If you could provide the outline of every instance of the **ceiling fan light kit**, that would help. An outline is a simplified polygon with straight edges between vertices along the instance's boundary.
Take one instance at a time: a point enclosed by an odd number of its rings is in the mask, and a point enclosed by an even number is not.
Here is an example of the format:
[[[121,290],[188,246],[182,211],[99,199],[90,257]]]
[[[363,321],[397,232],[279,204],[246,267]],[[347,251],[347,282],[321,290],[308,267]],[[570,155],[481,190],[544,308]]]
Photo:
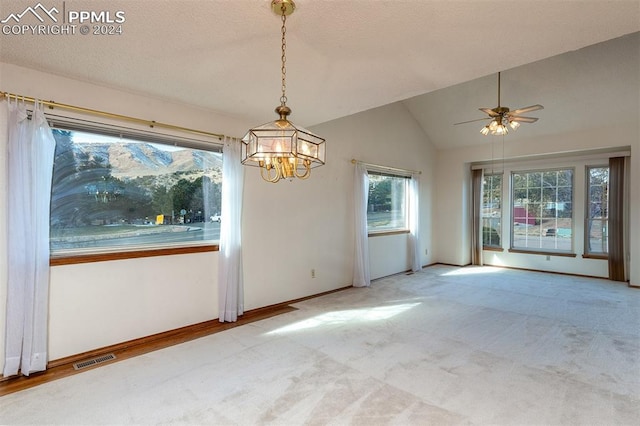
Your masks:
[[[504,118],[502,116],[498,116],[492,120],[489,124],[485,125],[480,131],[484,136],[489,134],[494,135],[506,135],[509,131],[509,127],[514,131],[518,129],[520,125],[519,121],[515,121],[512,119],[507,121],[508,126],[503,123]]]
[[[501,86],[501,73],[498,71],[498,106],[494,108],[480,108],[480,110],[487,114],[489,117],[481,119],[462,122],[454,124],[462,124],[490,119],[491,121],[480,129],[481,135],[490,135],[502,136],[507,135],[510,129],[515,131],[520,127],[521,123],[535,123],[539,118],[527,117],[520,115],[525,113],[540,110],[544,108],[542,105],[538,104],[514,110],[501,106],[500,102]]]

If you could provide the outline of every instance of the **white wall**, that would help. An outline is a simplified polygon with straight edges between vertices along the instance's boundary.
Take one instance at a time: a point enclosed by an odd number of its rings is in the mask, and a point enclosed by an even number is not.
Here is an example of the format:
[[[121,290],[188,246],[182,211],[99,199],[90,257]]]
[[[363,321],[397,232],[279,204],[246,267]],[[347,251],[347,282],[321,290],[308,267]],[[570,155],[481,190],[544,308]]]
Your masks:
[[[438,225],[434,227],[435,239],[438,243],[437,262],[455,265],[468,265],[471,261],[470,231],[467,223],[469,219],[470,169],[465,161],[457,161],[462,153],[451,150],[437,152],[436,171],[436,205],[437,205],[435,222]]]
[[[435,152],[419,127],[400,104],[394,104],[314,127],[314,131],[327,139],[327,165],[313,170],[309,180],[270,184],[261,180],[258,169],[247,168],[244,199],[243,234],[245,277],[245,308],[249,310],[350,285],[353,263],[353,206],[352,202],[353,158],[378,164],[421,171],[422,244],[430,253],[423,256],[423,264],[435,262],[431,225],[433,213],[434,176],[433,167]],[[51,267],[49,359],[55,359],[211,319],[217,318],[217,254],[212,252]],[[217,133],[239,136],[256,123],[246,123],[225,115],[115,90],[11,65],[0,63],[0,89],[4,91]],[[386,275],[407,270],[408,261],[403,253],[397,253],[394,237],[378,237],[377,242],[390,241],[373,252],[371,264],[386,265],[375,274]],[[6,253],[6,211],[6,124],[0,122],[0,188],[0,253]],[[4,353],[4,330],[7,266],[5,256],[0,256],[0,353]],[[311,268],[316,270],[316,278],[311,277]],[[55,114],[70,114],[56,109]]]
[[[336,168],[340,171],[343,188],[348,189],[344,193],[342,210],[345,222],[345,234],[348,244],[345,251],[351,259],[353,253],[353,186],[354,166],[351,162],[352,159],[378,165],[411,170],[420,171],[420,241],[422,248],[421,260],[423,265],[433,263],[437,257],[433,236],[433,224],[435,188],[435,149],[417,123],[401,103],[396,103],[370,110],[314,127],[315,131],[334,142],[328,147],[331,162],[326,171]],[[371,275],[372,279],[405,271],[410,268],[406,235],[369,237]],[[349,258],[349,278],[351,273],[352,263]]]
[[[49,335],[49,359],[56,359],[125,341],[213,319],[218,317],[216,280],[218,252],[199,253],[60,266],[51,268]]]
[[[393,235],[369,237],[370,275],[372,279],[388,276],[403,271],[411,270],[411,263],[409,257],[409,241],[408,234]]]

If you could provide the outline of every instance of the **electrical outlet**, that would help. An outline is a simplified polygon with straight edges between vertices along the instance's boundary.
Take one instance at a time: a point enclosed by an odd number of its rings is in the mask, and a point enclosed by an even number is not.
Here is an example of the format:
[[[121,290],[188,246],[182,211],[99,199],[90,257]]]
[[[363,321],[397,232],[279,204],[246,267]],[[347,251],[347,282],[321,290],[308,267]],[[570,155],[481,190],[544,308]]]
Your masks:
[[[428,255],[428,249],[425,249],[425,255]]]
[[[547,261],[550,261],[551,257],[550,259],[550,255],[547,255],[546,258]]]
[[[311,277],[314,278],[316,277],[315,269],[311,269]]]

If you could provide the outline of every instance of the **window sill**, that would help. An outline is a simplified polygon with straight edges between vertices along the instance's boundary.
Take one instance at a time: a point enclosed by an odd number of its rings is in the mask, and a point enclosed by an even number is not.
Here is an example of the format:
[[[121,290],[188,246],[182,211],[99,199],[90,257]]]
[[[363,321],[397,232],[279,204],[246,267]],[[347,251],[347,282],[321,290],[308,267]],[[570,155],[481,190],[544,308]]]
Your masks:
[[[586,259],[595,259],[604,260],[608,260],[608,255],[589,254],[583,254],[582,257]]]
[[[71,255],[52,256],[49,261],[50,266],[57,266],[118,260],[172,255],[219,251],[219,244],[210,245],[188,246],[156,249],[99,253]]]
[[[395,231],[386,231],[372,232],[368,233],[368,237],[388,236],[391,235],[408,234],[410,230],[397,230]]]
[[[525,250],[517,249],[510,249],[508,251],[511,253],[534,254],[532,255],[556,256],[563,257],[576,257],[578,256],[574,253],[566,253],[560,252],[542,251]]]
[[[483,246],[482,250],[487,251],[503,252],[505,250],[501,247]]]

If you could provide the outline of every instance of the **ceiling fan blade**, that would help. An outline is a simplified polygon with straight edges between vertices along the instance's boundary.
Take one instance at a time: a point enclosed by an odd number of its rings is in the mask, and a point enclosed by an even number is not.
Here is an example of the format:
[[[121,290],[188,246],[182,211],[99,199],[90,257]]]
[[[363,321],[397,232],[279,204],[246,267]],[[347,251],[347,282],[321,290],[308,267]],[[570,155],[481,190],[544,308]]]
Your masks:
[[[486,117],[484,118],[483,118],[471,120],[460,122],[454,123],[454,125],[464,124],[481,121],[489,120],[490,118],[491,117]]]
[[[495,117],[499,115],[499,114],[494,111],[493,109],[487,108],[479,108],[479,110],[483,111],[491,117]]]
[[[517,115],[529,112],[540,110],[544,108],[542,105],[537,104],[531,106],[520,108],[509,112],[509,115]]]
[[[539,120],[538,119],[538,118],[529,117],[517,116],[510,116],[509,119],[511,121],[529,123],[533,123]]]

